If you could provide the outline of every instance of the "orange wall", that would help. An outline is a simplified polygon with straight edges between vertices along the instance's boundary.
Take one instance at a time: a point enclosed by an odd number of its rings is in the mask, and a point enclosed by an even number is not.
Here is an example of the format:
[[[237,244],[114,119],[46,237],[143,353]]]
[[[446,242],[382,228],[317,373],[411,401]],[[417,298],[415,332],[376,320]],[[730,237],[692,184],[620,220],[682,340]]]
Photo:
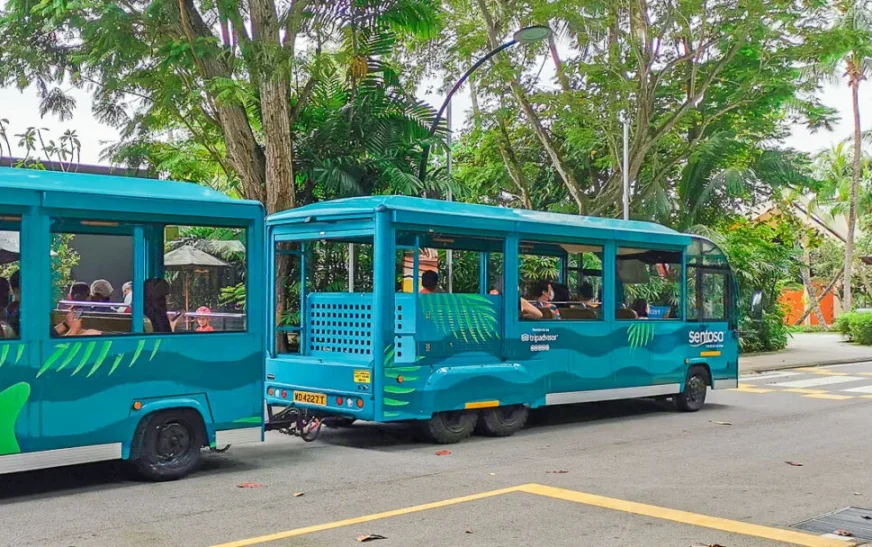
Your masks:
[[[784,289],[779,299],[779,303],[786,307],[785,324],[793,325],[801,317],[810,301],[806,297],[804,289]],[[835,302],[834,296],[831,291],[821,300],[820,305],[822,313],[827,324],[830,325],[834,322]],[[811,313],[804,323],[814,325],[819,325],[816,314]],[[824,287],[820,286],[816,286],[817,291],[822,291]]]

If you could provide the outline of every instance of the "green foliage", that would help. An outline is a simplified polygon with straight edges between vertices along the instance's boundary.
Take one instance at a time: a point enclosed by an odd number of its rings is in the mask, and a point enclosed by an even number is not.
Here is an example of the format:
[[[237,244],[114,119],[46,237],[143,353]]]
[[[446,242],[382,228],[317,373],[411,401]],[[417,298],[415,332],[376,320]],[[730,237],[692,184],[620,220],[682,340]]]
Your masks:
[[[863,345],[872,345],[872,314],[868,313],[851,313],[850,324],[851,339],[856,343]]]
[[[742,333],[741,344],[742,350],[746,352],[781,350],[786,346],[789,334],[784,322],[784,311],[778,301],[782,289],[788,281],[796,279],[800,257],[795,245],[803,232],[801,227],[787,220],[770,224],[753,222],[745,219],[739,219],[732,223],[720,226],[721,236],[717,242],[727,255],[737,281],[739,290],[738,295],[739,326]],[[757,290],[762,290],[764,295],[762,320],[758,321],[750,317],[751,296]]]
[[[852,340],[853,335],[852,330],[852,322],[853,318],[856,314],[852,312],[847,313],[843,313],[836,318],[834,328],[838,332],[848,340]]]

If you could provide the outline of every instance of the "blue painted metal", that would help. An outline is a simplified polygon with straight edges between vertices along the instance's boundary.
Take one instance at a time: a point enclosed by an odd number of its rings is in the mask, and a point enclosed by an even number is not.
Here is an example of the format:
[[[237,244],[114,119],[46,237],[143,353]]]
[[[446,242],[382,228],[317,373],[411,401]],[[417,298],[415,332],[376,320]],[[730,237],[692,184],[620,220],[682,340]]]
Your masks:
[[[258,202],[236,200],[195,184],[17,169],[0,168],[1,215],[21,215],[21,339],[0,341],[0,384],[0,408],[5,391],[22,383],[29,386],[27,404],[14,425],[15,449],[2,454],[31,452],[121,442],[127,456],[138,416],[131,409],[134,400],[146,402],[147,411],[181,405],[199,409],[203,415],[211,443],[215,431],[262,425],[266,304],[264,209]],[[247,230],[247,328],[246,332],[173,335],[144,333],[142,284],[147,278],[163,276],[164,226],[170,224],[239,227]],[[51,338],[50,310],[55,307],[51,292],[51,246],[53,217],[79,226],[82,219],[117,221],[121,225],[105,227],[105,233],[123,231],[132,237],[134,254],[132,334]],[[0,447],[14,447],[0,438]]]
[[[736,378],[737,342],[727,323],[686,322],[683,308],[679,320],[617,321],[614,311],[623,297],[623,285],[617,281],[616,251],[619,246],[663,249],[682,252],[696,239],[655,224],[573,216],[395,196],[379,196],[325,202],[269,216],[267,223],[282,239],[309,238],[346,240],[342,237],[374,238],[375,294],[309,293],[310,302],[344,302],[352,306],[372,301],[371,332],[332,333],[334,341],[328,352],[320,351],[303,356],[281,355],[267,360],[267,371],[275,388],[330,394],[326,408],[300,404],[324,412],[380,421],[427,419],[435,412],[463,409],[468,402],[498,400],[501,405],[522,404],[541,406],[549,393],[683,383],[690,363],[704,363],[711,368],[713,379]],[[567,254],[560,244],[595,244],[603,247],[603,297],[599,321],[519,321],[519,246],[522,241],[536,252],[565,258]],[[415,293],[394,293],[395,249],[426,247],[434,235],[497,239],[503,253],[503,295],[487,295],[487,251],[481,254],[478,294],[417,294],[418,252],[414,254]],[[373,394],[363,410],[336,407],[333,395]],[[347,351],[360,338],[371,337],[373,351],[368,360]],[[372,369],[372,384],[356,382],[354,371]],[[708,331],[715,342],[690,343]],[[350,318],[335,316],[320,318],[340,322]],[[271,403],[290,404],[288,400],[273,398]],[[312,321],[312,307],[302,315]],[[397,232],[402,234],[402,245],[396,245]],[[302,330],[312,335],[311,323]],[[414,246],[408,236],[417,233]]]

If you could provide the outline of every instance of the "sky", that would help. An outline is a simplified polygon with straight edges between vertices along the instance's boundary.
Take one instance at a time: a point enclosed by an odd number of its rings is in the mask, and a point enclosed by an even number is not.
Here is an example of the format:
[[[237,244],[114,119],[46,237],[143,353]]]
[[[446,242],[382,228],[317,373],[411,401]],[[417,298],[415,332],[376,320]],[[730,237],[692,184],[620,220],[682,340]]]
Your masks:
[[[101,151],[107,143],[117,140],[117,131],[96,121],[91,114],[89,93],[82,90],[73,90],[72,94],[78,100],[73,119],[62,122],[49,115],[41,120],[39,114],[39,102],[34,89],[27,89],[23,93],[15,89],[0,89],[0,119],[9,119],[8,130],[12,146],[18,156],[24,156],[24,148],[18,148],[14,134],[23,132],[29,125],[48,129],[47,137],[57,140],[66,129],[73,129],[78,133],[82,146],[82,162],[90,164],[107,164],[99,159]],[[803,126],[793,126],[785,145],[804,152],[815,153],[851,136],[852,128],[852,114],[849,88],[843,83],[825,86],[822,96],[823,103],[839,110],[841,120],[832,131],[822,131],[812,134]],[[467,85],[454,96],[452,103],[452,129],[456,132],[461,129],[472,108]],[[866,130],[872,128],[872,81],[861,87],[860,101],[862,128]],[[437,109],[445,97],[438,92],[443,83],[432,79],[422,83],[417,95]],[[549,73],[547,62],[540,77],[547,86],[553,79],[553,70]]]

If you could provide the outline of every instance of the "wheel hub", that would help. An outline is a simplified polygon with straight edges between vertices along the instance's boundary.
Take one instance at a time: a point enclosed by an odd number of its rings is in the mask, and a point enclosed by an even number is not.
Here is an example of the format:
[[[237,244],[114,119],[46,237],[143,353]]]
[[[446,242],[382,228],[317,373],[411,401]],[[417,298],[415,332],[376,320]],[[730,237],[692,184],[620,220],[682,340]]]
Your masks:
[[[157,454],[158,458],[161,463],[169,463],[176,460],[189,451],[191,444],[191,435],[187,428],[181,424],[173,422],[162,425],[158,431],[157,448]]]
[[[701,402],[704,398],[706,389],[706,385],[702,378],[698,376],[694,376],[688,381],[687,392],[687,396],[689,400],[696,403]]]

